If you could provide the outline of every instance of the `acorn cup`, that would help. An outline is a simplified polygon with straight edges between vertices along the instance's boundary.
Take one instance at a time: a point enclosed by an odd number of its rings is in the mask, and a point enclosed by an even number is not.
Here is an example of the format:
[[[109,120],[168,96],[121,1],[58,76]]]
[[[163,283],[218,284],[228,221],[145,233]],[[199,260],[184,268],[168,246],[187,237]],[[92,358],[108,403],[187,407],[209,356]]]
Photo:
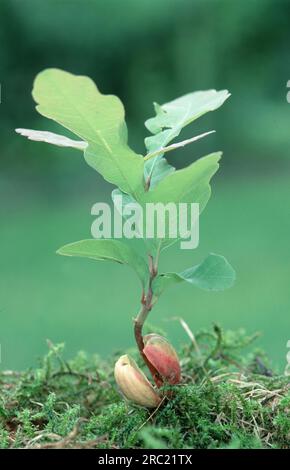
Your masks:
[[[133,359],[126,355],[122,355],[116,363],[114,373],[116,381],[121,391],[126,398],[136,404],[142,406],[149,408],[155,408],[161,403],[161,397],[157,394],[152,385]]]
[[[157,375],[153,375],[153,379],[158,387],[168,384],[171,385],[175,385],[179,383],[181,379],[181,372],[180,363],[176,352],[169,342],[162,336],[153,333],[143,336],[144,346],[143,353],[159,374],[159,378]]]

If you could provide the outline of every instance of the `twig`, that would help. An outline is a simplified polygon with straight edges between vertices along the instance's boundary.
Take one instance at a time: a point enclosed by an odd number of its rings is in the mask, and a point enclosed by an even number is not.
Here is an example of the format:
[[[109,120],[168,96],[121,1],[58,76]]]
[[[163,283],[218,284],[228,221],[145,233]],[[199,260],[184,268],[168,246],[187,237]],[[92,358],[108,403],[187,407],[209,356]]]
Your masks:
[[[56,449],[67,448],[73,445],[73,448],[90,448],[94,447],[101,442],[107,441],[107,436],[102,436],[98,438],[89,441],[81,442],[76,441],[76,439],[79,434],[80,425],[83,420],[81,418],[69,434],[63,438],[57,434],[49,433],[47,434],[43,433],[37,436],[27,443],[26,448],[32,448],[30,447],[41,449]],[[56,438],[56,440],[52,442],[48,442],[43,444],[32,445],[36,442],[43,438]]]
[[[210,353],[205,360],[203,364],[203,366],[205,369],[210,359],[214,358],[220,350],[221,348],[222,340],[222,336],[221,329],[216,325],[214,325],[214,331],[216,335],[216,344],[214,348]]]
[[[193,333],[190,329],[187,323],[180,317],[173,317],[172,320],[176,320],[179,321],[182,327],[190,339],[193,345],[195,350],[199,357],[201,357],[201,352],[195,337]]]
[[[100,381],[100,379],[96,377],[94,377],[88,374],[80,373],[71,370],[69,371],[59,371],[52,374],[50,378],[51,379],[55,378],[59,376],[66,376],[64,375],[70,376],[74,376],[82,379],[86,379],[88,382],[88,384],[91,384],[93,382],[99,383]]]

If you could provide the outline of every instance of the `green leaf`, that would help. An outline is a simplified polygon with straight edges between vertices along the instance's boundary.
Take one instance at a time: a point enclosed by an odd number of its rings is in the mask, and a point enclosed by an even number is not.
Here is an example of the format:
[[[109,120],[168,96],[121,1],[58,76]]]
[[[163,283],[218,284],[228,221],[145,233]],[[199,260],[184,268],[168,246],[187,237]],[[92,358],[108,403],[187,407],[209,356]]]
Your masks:
[[[145,214],[146,211],[145,206],[141,203],[136,201],[132,196],[122,192],[118,189],[114,189],[111,194],[112,198],[115,208],[120,214],[124,220],[127,220],[131,217],[125,213],[125,208],[127,205],[131,205],[138,204],[143,210]],[[140,236],[140,237],[146,245],[148,252],[153,256],[155,256],[160,243],[160,240],[152,238],[146,238],[144,234],[144,226],[138,218],[142,232],[138,229],[138,223],[136,229]],[[119,203],[120,199],[117,204],[117,198],[121,198],[122,198],[121,203],[122,201],[121,208]]]
[[[183,169],[171,173],[167,176],[152,190],[144,193],[144,195],[139,202],[146,213],[146,203],[162,203],[166,205],[168,203],[199,203],[200,214],[205,207],[210,197],[211,190],[210,185],[210,180],[219,167],[218,162],[221,156],[220,152],[206,156],[200,159]],[[162,239],[152,238],[145,239],[145,234],[144,237],[145,241],[152,250],[156,250],[161,240],[161,250],[175,243],[179,239],[166,238]],[[115,197],[122,195],[124,205],[135,202],[131,197],[125,196],[118,190],[114,190],[112,194],[113,200],[115,204]]]
[[[125,217],[127,216],[123,213],[123,211],[126,205],[131,204],[136,204],[137,202],[132,196],[121,191],[117,188],[113,190],[111,194],[112,200],[116,209],[121,214],[125,220],[130,216]],[[122,205],[121,207],[122,211],[119,211],[120,208],[118,204],[116,204],[116,198],[122,198]]]
[[[150,178],[150,190],[154,189],[160,181],[161,181],[167,176],[175,171],[175,168],[167,162],[168,161],[164,158],[156,158],[146,161],[144,167],[144,177],[146,183]]]
[[[180,273],[166,273],[158,275],[154,282],[153,286],[154,294],[158,297],[168,286],[185,281],[195,286],[205,290],[217,291],[227,289],[233,285],[236,277],[234,269],[223,256],[212,253],[203,261],[198,265],[191,267]]]
[[[165,158],[163,157],[164,153],[174,150],[189,144],[198,140],[216,131],[211,131],[200,135],[171,145],[151,153],[147,154],[144,160],[144,177],[146,185],[150,190],[154,188],[157,184],[169,174],[175,171],[175,168],[169,164]]]
[[[158,154],[157,156],[145,162],[145,181],[146,179],[146,173],[154,177],[155,172],[158,172],[157,164],[160,160],[165,151],[172,150],[204,137],[214,131],[212,131],[173,145],[173,146],[166,147],[169,143],[178,136],[183,128],[207,112],[217,110],[230,95],[227,90],[218,91],[214,90],[209,90],[190,93],[161,106],[155,103],[154,104],[156,116],[147,120],[144,124],[150,132],[155,135],[145,138],[145,144],[148,151],[147,159],[150,155]]]
[[[201,158],[189,166],[181,170],[171,172],[152,190],[144,193],[143,197],[138,202],[142,207],[144,215],[146,212],[146,203],[161,203],[165,204],[172,203],[199,203],[199,214],[203,211],[210,197],[211,190],[210,185],[210,180],[219,167],[218,162],[221,156],[220,152]],[[165,237],[161,239],[159,238],[146,238],[145,231],[146,226],[143,226],[144,230],[144,240],[151,254],[155,253],[157,249],[164,249],[176,242],[178,238],[174,239]],[[112,193],[112,198],[115,205],[115,200],[116,196],[122,196],[123,208],[127,204],[137,202],[132,197],[125,194],[116,189]],[[169,223],[168,218],[165,223]]]
[[[171,141],[180,134],[181,130],[187,125],[206,113],[218,109],[230,95],[227,90],[218,91],[214,90],[200,91],[187,94],[170,102],[166,103],[161,106],[155,103],[156,116],[147,120],[144,124],[150,132],[155,135],[145,139],[145,145],[150,153],[159,150],[167,145]]]
[[[170,152],[171,151],[184,147],[189,144],[197,141],[215,132],[216,131],[212,130],[196,136],[190,138],[170,145],[162,148],[158,150],[151,153],[148,153],[144,159],[146,161],[154,157],[154,156]]]
[[[88,240],[83,240],[66,245],[60,248],[57,252],[58,254],[68,256],[83,257],[101,261],[105,260],[114,261],[119,263],[128,265],[134,269],[142,283],[143,287],[146,285],[147,279],[147,271],[148,271],[146,263],[144,259],[130,247],[124,243],[118,240],[96,239],[86,239]]]
[[[185,168],[174,172],[170,174],[158,184],[156,188],[145,193],[142,200],[145,202],[160,202],[165,204],[170,202],[179,203],[183,202],[200,204],[200,213],[201,213],[209,199],[211,191],[209,183],[212,177],[218,169],[219,165],[218,163],[222,154],[221,152],[217,152],[201,158]]]
[[[99,172],[108,181],[120,187],[122,191],[132,194],[136,197],[143,192],[143,170],[144,164],[142,156],[138,155],[127,146],[127,130],[124,118],[124,109],[120,100],[115,96],[101,94],[92,80],[84,76],[77,76],[58,69],[46,69],[36,77],[33,90],[33,97],[36,102],[39,113],[57,122],[84,140],[88,145],[84,152],[87,163]]]
[[[50,132],[44,131],[40,131],[28,129],[23,129],[19,128],[15,129],[16,133],[26,137],[30,140],[34,141],[43,142],[62,147],[68,147],[73,148],[84,151],[87,146],[87,143],[83,141],[76,141],[61,135]]]

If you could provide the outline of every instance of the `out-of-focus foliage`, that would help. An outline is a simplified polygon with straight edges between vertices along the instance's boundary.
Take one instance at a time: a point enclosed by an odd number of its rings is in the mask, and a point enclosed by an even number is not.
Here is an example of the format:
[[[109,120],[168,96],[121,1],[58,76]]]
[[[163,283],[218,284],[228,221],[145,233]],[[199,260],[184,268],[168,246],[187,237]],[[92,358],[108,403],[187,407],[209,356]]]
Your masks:
[[[40,2],[36,0],[0,0],[0,79],[2,87],[1,122],[1,160],[14,171],[28,165],[28,156],[23,158],[24,143],[11,135],[14,127],[42,127],[42,121],[33,111],[29,94],[34,76],[43,68],[53,66],[88,75],[95,79],[103,93],[115,93],[122,99],[128,111],[129,137],[137,151],[142,151],[145,131],[139,123],[152,114],[151,101],[162,103],[182,94],[198,89],[215,88],[228,88],[232,94],[231,101],[218,116],[206,116],[206,123],[218,130],[217,146],[224,149],[227,163],[235,165],[238,158],[244,159],[241,165],[248,167],[254,159],[263,160],[263,164],[280,157],[288,157],[287,145],[289,137],[289,106],[286,100],[286,84],[289,77],[289,27],[290,3],[282,0],[255,0],[243,2],[224,0],[146,0],[73,0]],[[185,149],[180,158],[189,161],[191,149]],[[31,148],[31,158],[40,150]],[[55,166],[51,159],[42,165]]]

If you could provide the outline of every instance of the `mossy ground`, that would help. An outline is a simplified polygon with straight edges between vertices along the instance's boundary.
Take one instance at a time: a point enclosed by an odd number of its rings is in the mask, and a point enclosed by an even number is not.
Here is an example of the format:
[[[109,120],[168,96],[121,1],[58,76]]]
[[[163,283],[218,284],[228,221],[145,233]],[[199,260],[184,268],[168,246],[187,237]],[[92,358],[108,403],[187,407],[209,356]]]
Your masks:
[[[171,398],[165,398],[159,408],[152,412],[132,405],[124,401],[116,389],[113,374],[113,367],[118,355],[105,362],[96,357],[88,357],[82,352],[68,362],[62,358],[63,345],[49,345],[48,353],[41,362],[39,368],[22,372],[8,371],[0,372],[0,448],[200,448],[290,448],[290,388],[289,377],[278,375],[270,367],[263,353],[255,350],[251,344],[255,337],[248,337],[242,332],[223,332],[216,326],[212,332],[201,332],[194,337],[188,329],[189,343],[183,346],[180,352],[183,375],[183,383],[171,389]],[[252,352],[244,352],[250,347]]]

